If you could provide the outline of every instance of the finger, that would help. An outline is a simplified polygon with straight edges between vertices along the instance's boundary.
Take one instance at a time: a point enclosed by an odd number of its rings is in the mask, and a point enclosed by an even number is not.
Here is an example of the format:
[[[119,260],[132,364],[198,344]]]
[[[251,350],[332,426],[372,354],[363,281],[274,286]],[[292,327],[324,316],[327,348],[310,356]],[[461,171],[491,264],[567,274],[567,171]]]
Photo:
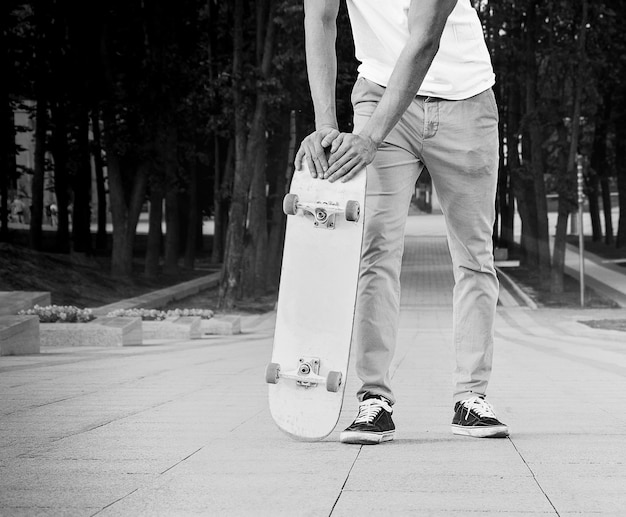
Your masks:
[[[313,150],[312,157],[318,166],[317,170],[318,174],[323,175],[328,168],[328,162],[326,156],[324,146],[323,148],[321,144],[321,140],[316,140],[313,145]]]
[[[349,159],[354,156],[354,151],[352,148],[348,139],[344,138],[335,151],[331,155],[329,159],[329,168],[326,172],[326,175],[329,176],[335,172],[339,167]]]
[[[352,157],[345,154],[340,160],[333,165],[334,171],[331,173],[326,175],[325,178],[332,182],[336,181],[349,172],[355,164],[359,163],[358,157]]]
[[[321,145],[325,148],[334,143],[335,139],[340,135],[339,131],[335,129],[334,129],[324,136],[324,137],[321,141]]]
[[[310,173],[313,178],[317,178],[318,177],[316,167],[313,161],[308,153],[305,157],[305,160],[307,164]]]
[[[302,160],[305,154],[302,145],[297,152],[294,161],[294,166],[296,170],[300,170],[302,166]]]
[[[343,142],[345,137],[344,134],[339,134],[333,141],[330,149],[331,155],[336,152],[339,148]],[[331,160],[329,160],[329,164],[330,166],[332,160],[332,156],[331,156]]]
[[[334,153],[331,154],[329,161],[329,167],[324,176],[328,177],[334,173],[340,167],[353,157],[354,153],[347,139],[344,139],[343,141]]]
[[[308,155],[312,161],[314,165],[317,178],[318,177],[323,178],[325,174],[325,171],[328,167],[325,156],[322,155],[324,162],[320,159],[320,156],[313,151]]]

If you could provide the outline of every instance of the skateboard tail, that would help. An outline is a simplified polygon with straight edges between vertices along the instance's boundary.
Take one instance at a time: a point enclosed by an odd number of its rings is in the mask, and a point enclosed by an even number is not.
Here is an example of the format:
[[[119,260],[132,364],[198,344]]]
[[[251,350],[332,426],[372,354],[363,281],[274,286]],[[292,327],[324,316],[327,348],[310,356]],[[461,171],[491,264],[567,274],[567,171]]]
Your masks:
[[[286,390],[290,391],[292,387],[286,386],[284,381],[279,381],[279,384],[269,386],[270,413],[279,429],[290,437],[299,441],[321,441],[333,432],[338,422],[343,403],[344,385],[335,393],[325,392],[324,387],[310,388],[301,388],[302,396],[297,399],[282,396],[281,391]],[[315,395],[312,390],[324,390],[323,395],[320,391]],[[318,397],[324,399],[319,401]]]
[[[323,440],[331,434],[334,429],[325,434],[317,436],[306,436],[295,434],[284,428],[279,424],[277,424],[278,428],[285,434],[291,438],[297,441],[306,442],[315,442]]]

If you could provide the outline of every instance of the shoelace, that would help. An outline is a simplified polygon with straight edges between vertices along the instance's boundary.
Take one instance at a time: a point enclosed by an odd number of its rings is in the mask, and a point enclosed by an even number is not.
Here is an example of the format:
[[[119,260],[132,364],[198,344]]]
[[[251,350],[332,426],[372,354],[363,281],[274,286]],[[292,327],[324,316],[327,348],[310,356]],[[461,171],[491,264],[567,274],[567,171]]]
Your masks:
[[[371,423],[378,415],[382,409],[392,412],[392,409],[386,401],[375,398],[368,399],[360,403],[359,410],[355,423]]]
[[[467,420],[470,412],[473,411],[477,414],[482,418],[490,418],[497,419],[494,411],[491,405],[482,398],[480,397],[472,397],[472,398],[462,401],[462,405],[466,410],[465,420]]]

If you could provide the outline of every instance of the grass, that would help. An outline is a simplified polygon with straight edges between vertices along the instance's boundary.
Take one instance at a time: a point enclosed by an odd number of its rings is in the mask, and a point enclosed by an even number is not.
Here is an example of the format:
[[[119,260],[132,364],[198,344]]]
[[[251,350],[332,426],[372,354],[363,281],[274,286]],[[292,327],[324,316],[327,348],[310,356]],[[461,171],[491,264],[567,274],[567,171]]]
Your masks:
[[[177,275],[160,274],[157,278],[146,278],[143,273],[144,263],[142,258],[143,252],[139,249],[134,260],[132,277],[120,279],[110,276],[110,261],[108,257],[98,256],[71,255],[47,252],[35,252],[25,246],[4,243],[0,243],[0,291],[45,291],[51,293],[51,303],[57,305],[70,305],[82,308],[94,308],[105,305],[167,287],[218,271],[220,265],[210,264],[206,253],[198,258],[198,264],[202,269],[190,270],[180,269]],[[258,298],[247,298],[237,303],[234,309],[226,311],[217,310],[218,302],[218,288],[206,290],[183,300],[175,301],[158,309],[171,310],[179,308],[200,308],[213,310],[217,313],[242,314],[257,314],[273,310],[277,299],[277,293],[271,293]]]
[[[131,278],[118,279],[109,275],[110,261],[105,257],[89,257],[33,251],[27,248],[0,242],[0,291],[47,291],[51,293],[52,303],[58,305],[72,305],[82,308],[93,308],[143,294],[208,274],[208,271],[181,270],[177,275],[160,275],[156,278],[149,279],[143,276],[143,265],[141,260],[137,259],[134,264],[134,273]]]

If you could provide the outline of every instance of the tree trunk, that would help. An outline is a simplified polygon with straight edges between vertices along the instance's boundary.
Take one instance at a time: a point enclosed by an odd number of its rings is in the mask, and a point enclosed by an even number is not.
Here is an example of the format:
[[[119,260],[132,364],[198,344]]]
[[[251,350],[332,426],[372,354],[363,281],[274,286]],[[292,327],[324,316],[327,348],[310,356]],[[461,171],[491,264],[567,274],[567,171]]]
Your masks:
[[[527,17],[528,23],[528,31],[526,43],[526,114],[529,120],[527,138],[529,139],[528,146],[530,153],[530,166],[532,173],[533,198],[528,200],[533,203],[533,207],[529,207],[533,215],[534,223],[533,235],[536,239],[536,256],[532,258],[532,262],[537,266],[540,277],[542,283],[547,282],[550,276],[550,258],[547,204],[544,175],[542,149],[543,141],[536,102],[537,86],[536,40],[535,31],[538,23],[536,13],[536,0],[532,0],[530,4]]]
[[[222,214],[223,198],[221,190],[221,176],[220,149],[218,136],[214,133],[213,138],[214,160],[214,181],[213,216],[214,228],[211,255],[211,262],[216,263],[221,262],[223,249],[221,236],[222,226]]]
[[[266,168],[267,143],[265,133],[265,128],[259,124],[257,131],[250,135],[249,140],[251,147],[256,150],[253,152],[254,160],[250,165],[253,169],[254,174],[251,186],[249,205],[249,225],[251,240],[253,261],[251,275],[251,284],[246,285],[246,292],[258,296],[265,294],[265,288],[267,264],[268,231],[267,222]],[[266,116],[265,101],[263,104],[259,118],[265,120]]]
[[[4,80],[0,82],[0,100],[2,107],[0,118],[0,241],[6,242],[9,236],[8,225],[8,211],[9,207],[8,194],[8,187],[10,175],[15,163],[15,130],[14,115],[10,95],[8,81]],[[5,77],[13,77],[14,62],[8,58],[7,51],[6,32],[5,28],[8,21],[8,9],[2,9],[0,31],[0,68],[5,71]]]
[[[107,168],[109,180],[111,213],[113,230],[112,235],[111,270],[111,274],[115,276],[130,276],[132,273],[132,244],[127,240],[128,213],[125,201],[122,183],[122,175],[120,158],[111,146],[107,146]],[[105,126],[105,131],[109,132],[109,128]]]
[[[532,188],[532,179],[521,163],[518,147],[518,136],[521,124],[521,103],[520,86],[518,82],[511,81],[508,87],[506,136],[507,140],[507,165],[510,172],[510,179],[512,195],[517,199],[517,207],[522,224],[521,229],[520,256],[520,263],[525,266],[535,265],[536,249],[536,237],[534,233],[534,225],[531,219],[533,214],[528,200],[534,197],[534,192]],[[514,204],[513,198],[510,204]]]
[[[611,116],[612,108],[612,91],[610,90],[603,95],[603,108],[600,114],[597,118],[592,150],[591,161],[592,174],[596,179],[596,185],[595,200],[597,206],[597,197],[600,192],[602,199],[602,205],[605,225],[604,238],[607,245],[614,245],[614,235],[611,211],[611,201],[609,179],[610,173],[607,161],[607,152],[608,124]],[[597,220],[594,224],[600,225],[599,211],[598,214],[592,214],[592,221]],[[599,231],[600,236],[597,240],[601,239],[602,231],[600,226]],[[596,231],[594,225],[594,240],[596,240]],[[590,204],[591,211],[591,199],[589,196]]]
[[[11,168],[11,161],[15,162],[14,144],[15,140],[14,115],[11,104],[8,99],[3,99],[4,112],[0,121],[5,130],[0,132],[0,154],[2,162],[2,170],[0,170],[0,241],[7,242],[9,238],[8,223],[9,204],[8,197],[8,188]]]
[[[268,258],[267,287],[271,290],[276,290],[278,286],[280,277],[285,231],[286,219],[283,209],[283,198],[287,191],[293,171],[293,160],[295,155],[296,137],[296,113],[293,109],[283,126],[287,130],[278,136],[276,148],[271,150],[270,155],[277,158],[269,168],[276,171],[275,178],[270,191],[271,211],[271,219],[268,248]]]
[[[567,224],[569,216],[569,212],[565,203],[561,203],[559,197],[559,206],[556,229],[554,244],[551,277],[551,292],[555,294],[559,294],[563,292],[564,288],[563,279],[563,274],[565,262]]]
[[[49,25],[48,17],[44,10],[44,3],[38,2],[35,7],[35,14],[37,26],[36,54],[35,58],[36,70],[35,84],[36,108],[34,171],[31,186],[31,210],[30,233],[30,244],[31,248],[38,251],[42,249],[43,233],[42,229],[44,208],[44,187],[48,122],[48,90],[49,86],[48,61],[48,54],[46,42]]]
[[[513,241],[513,228],[510,223],[514,220],[510,217],[511,211],[511,196],[509,186],[509,178],[510,176],[508,164],[504,162],[502,151],[498,173],[498,187],[496,203],[496,210],[498,215],[498,219],[494,232],[494,236],[498,248],[509,249]]]
[[[167,274],[174,274],[178,273],[178,263],[180,247],[180,224],[179,201],[178,203],[179,194],[176,188],[169,188],[165,196],[166,212],[165,210],[166,224],[165,251],[164,266],[164,272]]]
[[[148,175],[146,165],[141,165],[135,173],[131,183],[130,191],[127,196],[124,187],[124,174],[121,157],[117,154],[114,144],[110,140],[110,135],[115,133],[115,119],[108,107],[103,110],[108,177],[109,181],[110,201],[113,228],[111,262],[111,272],[113,276],[127,277],[132,274],[133,266],[133,251],[137,224],[145,196]]]
[[[156,186],[152,186],[150,195],[149,222],[145,261],[145,269],[144,273],[146,277],[151,278],[157,277],[159,273],[159,266],[161,254],[162,242],[163,201],[164,195],[162,189]]]
[[[242,277],[244,242],[248,191],[253,173],[257,190],[262,180],[259,175],[264,173],[263,164],[259,164],[257,159],[259,155],[265,130],[266,96],[261,90],[257,95],[256,104],[248,140],[246,145],[244,110],[241,89],[237,78],[241,75],[243,54],[242,47],[243,39],[242,28],[243,4],[241,0],[235,0],[234,58],[233,63],[233,73],[235,77],[234,96],[236,139],[236,156],[232,203],[229,215],[229,226],[225,252],[225,257],[220,288],[220,307],[232,308],[236,299],[240,298],[243,293]],[[267,10],[267,19],[260,70],[262,78],[269,78],[273,53],[275,29],[274,14],[275,0],[266,0],[268,5]],[[255,277],[259,278],[256,271],[263,267],[264,259],[261,255],[263,247],[267,245],[267,227],[261,228],[259,221],[255,220],[253,239],[255,262]]]
[[[55,190],[58,212],[58,223],[56,235],[56,246],[58,252],[65,253],[69,253],[70,249],[69,217],[70,207],[68,173],[67,166],[68,168],[69,149],[67,135],[66,106],[58,100],[53,107],[52,114],[54,126],[54,131],[52,137],[54,164]]]
[[[587,0],[583,0],[582,17],[579,30],[578,47],[578,69],[574,79],[574,87],[573,112],[571,124],[571,142],[565,175],[559,181],[559,209],[557,227],[557,232],[555,238],[552,261],[551,284],[551,293],[562,293],[564,288],[564,269],[566,245],[566,227],[568,217],[573,207],[572,197],[576,182],[576,162],[578,151],[581,107],[583,91],[583,81],[586,58],[585,47],[587,24],[588,4]]]
[[[43,234],[42,230],[43,218],[45,164],[46,160],[46,141],[48,126],[48,113],[47,100],[45,96],[43,85],[39,88],[36,111],[35,145],[34,160],[34,171],[31,186],[31,210],[30,233],[30,245],[32,249],[39,251],[42,249],[42,240]]]
[[[602,200],[603,213],[605,225],[605,238],[604,243],[611,246],[615,243],[612,219],[612,207],[610,183],[608,175],[606,173],[601,177],[600,181]]]
[[[107,204],[106,187],[104,175],[104,165],[102,155],[102,143],[100,125],[100,120],[98,110],[92,110],[92,116],[93,152],[94,165],[96,181],[97,195],[97,220],[96,249],[99,251],[104,251],[108,248],[107,237]]]
[[[615,123],[615,158],[618,196],[619,210],[619,220],[616,240],[615,244],[617,248],[626,248],[626,116],[622,115]],[[626,103],[624,103],[622,108],[626,109]]]
[[[188,190],[188,198],[189,202],[187,216],[187,231],[184,261],[184,267],[187,269],[194,269],[196,253],[198,246],[199,226],[200,228],[200,238],[202,238],[202,217],[199,206],[198,165],[195,159],[192,159],[190,166],[190,178]]]
[[[165,212],[166,228],[164,258],[164,272],[168,274],[174,274],[178,273],[180,252],[181,236],[179,193],[177,171],[177,153],[178,137],[176,129],[171,125],[161,125],[161,132],[164,137],[163,149],[161,150],[162,161],[165,168],[165,181],[169,182],[169,186],[165,194]]]
[[[243,98],[242,86],[243,60],[243,28],[244,6],[243,0],[234,1],[233,61],[233,100],[235,116],[235,162],[232,195],[229,213],[229,219],[219,293],[218,307],[229,309],[233,307],[235,300],[239,294],[243,260],[245,225],[245,221],[250,173],[247,168],[246,157],[246,126],[247,120]]]
[[[600,186],[597,170],[592,167],[587,178],[585,193],[587,197],[592,228],[592,239],[595,243],[601,241],[603,235],[601,223],[599,197],[598,197]]]
[[[73,248],[75,252],[91,254],[92,250],[91,233],[91,185],[92,181],[91,158],[89,136],[89,111],[86,103],[82,103],[78,108],[79,123],[77,129],[76,139],[78,143],[78,163],[73,184],[74,195],[73,200],[72,228]]]
[[[215,172],[216,177],[215,182],[214,209],[214,229],[213,244],[211,262],[215,264],[222,263],[223,259],[228,221],[230,194],[234,174],[235,148],[233,140],[229,140],[226,155],[224,162],[218,159],[221,154],[218,138],[216,136],[215,145],[216,149]],[[218,174],[221,169],[224,171],[222,175]]]

